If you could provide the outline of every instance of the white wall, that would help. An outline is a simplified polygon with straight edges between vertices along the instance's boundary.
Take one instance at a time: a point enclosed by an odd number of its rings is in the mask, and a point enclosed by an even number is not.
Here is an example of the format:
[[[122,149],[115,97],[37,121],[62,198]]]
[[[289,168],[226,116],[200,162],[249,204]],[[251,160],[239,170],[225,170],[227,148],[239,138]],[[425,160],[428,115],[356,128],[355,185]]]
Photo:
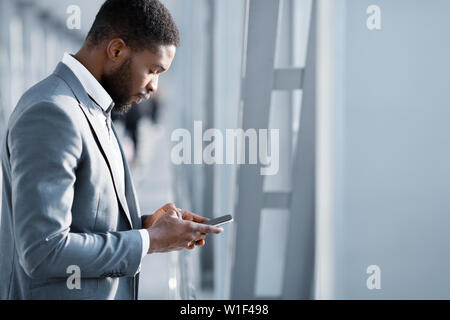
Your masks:
[[[334,205],[335,261],[334,269],[335,298],[382,299],[450,298],[450,213],[450,111],[448,95],[450,91],[450,43],[448,39],[450,28],[450,2],[446,0],[427,1],[423,0],[344,0],[345,11],[339,13],[338,23],[344,23],[345,27],[336,40],[345,42],[345,54],[335,56],[336,80],[343,80],[342,100],[336,102],[335,131],[337,135],[333,156],[336,161],[332,179],[337,197]],[[366,26],[368,5],[377,5],[381,8],[382,30],[370,32]],[[381,290],[368,290],[366,268],[370,265],[378,265],[381,269]]]

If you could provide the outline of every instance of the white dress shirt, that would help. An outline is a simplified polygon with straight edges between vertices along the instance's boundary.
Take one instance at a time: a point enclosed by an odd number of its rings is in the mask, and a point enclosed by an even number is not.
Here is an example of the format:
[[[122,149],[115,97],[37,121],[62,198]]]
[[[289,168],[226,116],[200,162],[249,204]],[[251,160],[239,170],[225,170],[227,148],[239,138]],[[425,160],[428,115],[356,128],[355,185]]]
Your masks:
[[[61,62],[68,66],[78,79],[88,94],[94,102],[98,109],[94,110],[95,117],[98,121],[98,127],[105,131],[107,135],[109,135],[114,156],[113,165],[114,169],[118,174],[119,178],[118,185],[119,192],[125,192],[125,181],[124,166],[117,138],[107,125],[107,111],[113,102],[112,98],[92,74],[77,60],[66,52]],[[149,249],[150,243],[148,232],[144,229],[139,231],[142,239],[142,259],[146,256]]]

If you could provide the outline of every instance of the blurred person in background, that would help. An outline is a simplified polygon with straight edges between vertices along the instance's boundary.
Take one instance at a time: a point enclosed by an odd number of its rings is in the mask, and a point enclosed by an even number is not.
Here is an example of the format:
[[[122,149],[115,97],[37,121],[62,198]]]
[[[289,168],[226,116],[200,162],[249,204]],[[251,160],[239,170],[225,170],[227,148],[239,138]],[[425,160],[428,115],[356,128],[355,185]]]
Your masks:
[[[152,215],[141,215],[130,171],[111,119],[112,109],[120,113],[130,112],[133,103],[139,103],[157,90],[159,76],[170,68],[180,41],[178,29],[169,12],[158,0],[107,0],[101,8],[83,46],[75,56],[66,53],[53,74],[26,92],[22,97],[10,117],[5,137],[2,142],[3,197],[0,231],[0,299],[137,299],[140,265],[145,254],[174,251],[204,245],[206,234],[223,232],[223,229],[202,224],[207,219],[178,208],[173,204],[167,204]],[[73,275],[80,278],[71,285],[68,278]]]
[[[138,135],[139,121],[141,117],[140,105],[134,104],[134,102],[132,108],[126,113],[122,113],[112,112],[112,119],[114,123],[120,123],[124,126],[124,130],[122,137],[123,138],[124,150],[126,157],[129,162],[133,162],[137,158],[138,154],[138,145],[139,139]],[[133,145],[127,145],[131,143]]]
[[[146,110],[149,114],[151,120],[153,124],[157,125],[159,123],[160,115],[161,103],[161,99],[159,95],[155,94],[152,99],[147,101],[147,106]]]

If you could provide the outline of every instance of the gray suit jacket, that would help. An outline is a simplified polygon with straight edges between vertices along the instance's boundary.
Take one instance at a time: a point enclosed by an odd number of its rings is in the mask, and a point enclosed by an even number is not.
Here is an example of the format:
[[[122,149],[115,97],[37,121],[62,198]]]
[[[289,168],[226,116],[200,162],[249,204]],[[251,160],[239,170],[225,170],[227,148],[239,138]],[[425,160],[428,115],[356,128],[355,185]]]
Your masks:
[[[129,168],[121,150],[125,168],[125,194],[117,192],[117,174],[111,170],[112,153],[107,135],[94,126],[93,103],[72,71],[65,65],[60,63],[53,74],[26,92],[11,115],[1,148],[2,170],[3,174],[2,207],[0,226],[0,299],[137,299],[137,271],[141,262],[142,240],[138,230],[143,226]],[[74,283],[72,266],[77,266],[81,273],[81,289],[69,289],[68,283]]]

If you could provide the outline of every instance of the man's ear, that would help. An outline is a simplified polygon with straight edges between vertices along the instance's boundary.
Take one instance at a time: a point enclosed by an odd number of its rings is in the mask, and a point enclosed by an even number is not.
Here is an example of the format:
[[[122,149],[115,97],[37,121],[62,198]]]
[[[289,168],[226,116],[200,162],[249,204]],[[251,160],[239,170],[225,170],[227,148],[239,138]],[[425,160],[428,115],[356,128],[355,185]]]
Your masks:
[[[129,48],[123,40],[119,38],[116,38],[109,41],[106,48],[106,52],[109,60],[116,63],[116,62],[120,62],[129,56],[130,50]]]

